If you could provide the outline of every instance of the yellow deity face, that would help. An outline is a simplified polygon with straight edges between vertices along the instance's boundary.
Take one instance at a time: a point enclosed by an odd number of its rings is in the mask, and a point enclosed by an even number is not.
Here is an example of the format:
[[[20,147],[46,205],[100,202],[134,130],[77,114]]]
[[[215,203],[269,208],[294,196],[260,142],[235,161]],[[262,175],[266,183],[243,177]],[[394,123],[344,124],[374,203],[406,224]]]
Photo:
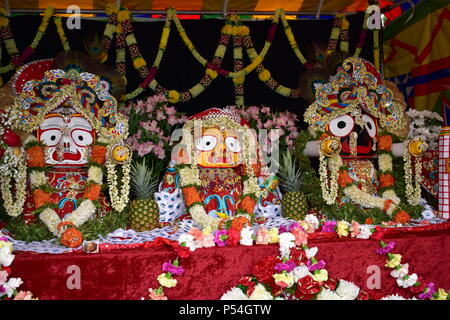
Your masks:
[[[235,130],[231,129],[224,129],[222,130],[216,127],[212,127],[210,128],[203,128],[201,137],[197,139],[195,143],[197,162],[200,165],[206,167],[235,167],[239,165],[241,159],[240,158],[242,147],[237,134]]]

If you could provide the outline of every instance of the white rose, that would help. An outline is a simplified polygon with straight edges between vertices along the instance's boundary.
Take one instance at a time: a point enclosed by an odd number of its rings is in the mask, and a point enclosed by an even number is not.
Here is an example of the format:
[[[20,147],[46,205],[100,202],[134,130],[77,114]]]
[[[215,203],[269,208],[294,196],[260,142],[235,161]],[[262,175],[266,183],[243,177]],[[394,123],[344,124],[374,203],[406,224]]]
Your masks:
[[[399,269],[395,268],[394,269],[391,273],[391,276],[395,278],[402,278],[409,274],[409,264],[407,263],[405,264],[401,264]]]
[[[8,297],[11,298],[13,294],[15,289],[17,289],[21,284],[22,286],[23,282],[20,278],[10,278],[3,286],[5,290]]]
[[[184,245],[189,248],[191,252],[192,251],[195,251],[198,247],[195,243],[195,241],[194,236],[191,235],[186,233],[179,236],[178,243],[179,241],[180,245],[186,244]]]
[[[295,237],[292,233],[286,232],[279,235],[279,237],[280,253],[282,257],[288,257],[290,253],[290,248],[296,247],[295,246]]]
[[[254,232],[253,230],[249,225],[241,230],[241,236],[240,243],[241,245],[250,246],[253,244],[253,238]]]
[[[225,293],[221,298],[220,300],[248,300],[248,297],[244,294],[242,290],[236,287],[233,288]]]
[[[381,300],[409,300],[405,298],[404,297],[397,294],[393,294],[395,295],[391,295],[381,298]]]
[[[337,289],[336,288],[336,293],[344,299],[347,300],[355,300],[359,294],[360,288],[353,283],[345,280],[340,280]]]
[[[309,272],[307,265],[303,265],[301,266],[296,267],[291,271],[295,281],[296,282],[301,279],[309,275],[309,276],[313,275]]]
[[[250,294],[249,300],[273,300],[273,296],[267,291],[263,285],[259,284],[257,284],[254,289],[254,290],[251,295]]]
[[[309,215],[306,215],[304,220],[311,226],[313,230],[316,230],[318,228],[319,224],[318,218],[316,216],[312,214],[307,214]]]
[[[372,233],[371,232],[371,226],[369,225],[360,225],[360,232],[358,236],[355,238],[364,239],[369,239]]]
[[[414,273],[414,274],[401,278],[397,278],[396,281],[399,286],[403,288],[407,288],[412,286],[417,282],[418,278],[417,274]]]
[[[0,248],[0,265],[7,267],[9,267],[12,263],[15,257],[12,253],[10,247],[5,245]]]
[[[334,292],[328,289],[324,288],[323,287],[321,291],[317,296],[317,300],[344,300],[342,297],[338,295]]]
[[[307,258],[310,259],[316,255],[318,251],[318,248],[317,247],[313,247],[313,248],[306,249],[305,252]]]

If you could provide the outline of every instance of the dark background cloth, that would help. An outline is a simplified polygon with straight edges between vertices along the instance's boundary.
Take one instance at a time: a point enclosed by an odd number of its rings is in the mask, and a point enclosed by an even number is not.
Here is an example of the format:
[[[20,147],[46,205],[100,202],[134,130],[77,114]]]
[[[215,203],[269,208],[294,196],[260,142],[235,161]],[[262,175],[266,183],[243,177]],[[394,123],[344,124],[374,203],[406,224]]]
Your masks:
[[[173,23],[166,51],[155,79],[166,88],[183,91],[193,87],[202,77],[205,69],[193,57],[180,38]],[[290,88],[296,88],[300,72],[304,70],[290,46],[280,22],[272,45],[263,64],[271,71],[275,80]],[[256,105],[265,105],[277,110],[289,110],[301,116],[308,105],[303,99],[290,99],[273,92],[258,79],[256,72],[251,72],[245,83],[245,102],[247,106]],[[232,80],[218,76],[202,94],[188,102],[177,104],[176,108],[191,115],[212,107],[222,107],[235,104]],[[217,46],[224,21],[217,19],[206,19],[202,20],[181,20],[188,36],[203,57],[211,60]],[[327,42],[331,32],[332,20],[288,20],[302,53],[306,51],[313,41],[320,40]],[[164,21],[153,21],[151,22],[133,22],[136,39],[142,53],[150,68],[157,52]],[[41,20],[40,16],[16,16],[11,19],[11,27],[20,53],[32,42]],[[82,19],[80,30],[67,30],[64,17],[63,23],[72,50],[84,50],[83,42],[88,34],[97,33],[102,36],[106,21]],[[54,23],[50,20],[48,29],[35,52],[26,62],[44,58],[51,58],[63,50]],[[259,52],[262,48],[272,21],[243,21],[250,29],[255,48]],[[363,13],[347,17],[350,23],[349,35],[350,53],[354,52],[363,21]],[[127,92],[134,90],[139,84],[141,79],[133,67],[127,51]],[[361,56],[372,61],[373,39],[369,31]],[[232,42],[231,40],[222,66],[228,70],[233,70]],[[115,66],[115,40],[114,38],[106,64]],[[7,55],[4,50],[2,66],[9,62]],[[249,61],[244,50],[244,65],[248,65]],[[152,94],[151,90],[147,89],[141,98]],[[5,77],[11,77],[12,72]],[[302,126],[306,125],[301,121]]]

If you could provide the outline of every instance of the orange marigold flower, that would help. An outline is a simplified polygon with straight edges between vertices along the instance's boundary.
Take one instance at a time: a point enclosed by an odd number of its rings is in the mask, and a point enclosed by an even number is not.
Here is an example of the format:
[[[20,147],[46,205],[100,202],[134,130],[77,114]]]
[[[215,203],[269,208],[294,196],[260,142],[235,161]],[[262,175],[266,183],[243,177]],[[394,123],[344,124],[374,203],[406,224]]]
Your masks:
[[[237,230],[241,231],[245,226],[249,225],[249,221],[246,217],[242,216],[235,218],[232,222],[231,227]]]
[[[44,151],[42,147],[42,146],[37,145],[26,149],[27,153],[28,153],[27,162],[28,167],[44,167],[45,165],[45,158]]]
[[[191,186],[189,187],[183,188],[183,195],[186,205],[187,206],[191,206],[193,203],[198,202],[202,202],[202,201],[199,194],[197,189],[193,186]]]
[[[107,149],[105,146],[99,145],[95,145],[92,149],[91,156],[91,160],[96,163],[99,164],[104,164],[106,159],[106,153]]]
[[[393,220],[395,223],[399,223],[403,224],[408,223],[411,219],[410,215],[404,210],[401,210],[395,215]]]
[[[380,186],[381,188],[390,187],[394,185],[394,177],[390,174],[381,174],[380,177],[379,182],[380,180]]]
[[[384,209],[383,207],[384,212],[387,212],[388,211],[390,206],[394,203],[391,199],[386,199],[384,202]]]
[[[92,183],[94,184],[90,184],[86,189],[84,193],[84,196],[85,198],[93,201],[98,199],[100,195],[101,188],[99,184],[98,184]]]
[[[255,205],[256,205],[256,201],[249,196],[246,196],[240,203],[240,208],[246,211],[247,213],[252,214],[253,214]]]
[[[391,151],[392,143],[392,137],[389,135],[384,135],[380,137],[379,138],[378,145],[378,149],[381,150],[387,151]]]
[[[324,132],[325,133],[322,133],[319,139],[322,140],[327,139],[325,138],[329,137],[329,134],[328,134]]]
[[[339,173],[338,182],[339,186],[343,188],[345,188],[348,184],[352,184],[353,182],[353,180],[348,173],[348,171],[340,171]]]
[[[365,225],[366,224],[372,225],[374,222],[375,221],[371,218],[367,218],[365,221]]]
[[[36,210],[37,209],[45,205],[53,202],[49,193],[47,193],[40,189],[37,189],[33,191],[32,195],[35,206]]]

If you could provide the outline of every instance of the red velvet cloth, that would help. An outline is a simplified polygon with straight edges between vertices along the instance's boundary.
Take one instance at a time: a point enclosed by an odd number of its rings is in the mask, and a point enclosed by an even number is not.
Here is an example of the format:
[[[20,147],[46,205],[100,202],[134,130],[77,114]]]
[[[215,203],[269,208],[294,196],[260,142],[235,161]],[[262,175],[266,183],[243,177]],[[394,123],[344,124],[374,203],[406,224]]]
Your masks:
[[[134,299],[147,298],[149,287],[159,287],[156,278],[162,271],[162,264],[176,257],[175,251],[168,245],[159,247],[141,248],[101,252],[97,254],[74,253],[57,255],[21,253],[17,254],[12,266],[12,276],[22,278],[24,282],[22,289],[32,291],[34,295],[42,299]],[[278,245],[256,245],[249,247],[243,246],[199,249],[186,258],[180,259],[180,263],[186,271],[183,275],[174,277],[178,280],[178,286],[164,290],[169,299],[218,299],[230,288],[236,285],[239,279],[250,271],[253,265],[270,254],[278,254]],[[384,267],[386,257],[377,255],[375,251],[378,247],[378,241],[346,238],[334,238],[312,239],[308,245],[320,248],[316,258],[325,260],[330,276],[355,282],[362,289],[377,297],[393,293],[409,296],[408,290],[398,288],[388,269]],[[450,229],[444,229],[409,233],[396,233],[386,234],[384,241],[396,241],[397,245],[393,252],[403,254],[402,263],[409,263],[410,271],[416,273],[427,281],[432,281],[439,287],[450,289],[450,275],[448,271],[450,259]],[[371,274],[367,273],[367,268],[371,265],[379,266],[381,271],[381,290],[368,290],[366,283]],[[67,268],[73,264],[81,269],[81,289],[68,289],[66,282],[71,274],[67,274]]]

